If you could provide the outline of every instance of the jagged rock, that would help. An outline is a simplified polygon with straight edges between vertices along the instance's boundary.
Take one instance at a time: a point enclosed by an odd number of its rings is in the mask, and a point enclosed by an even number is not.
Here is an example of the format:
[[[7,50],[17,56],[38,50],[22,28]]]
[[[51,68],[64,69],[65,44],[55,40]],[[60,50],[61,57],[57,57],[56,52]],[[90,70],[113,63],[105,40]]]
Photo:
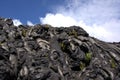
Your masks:
[[[13,24],[12,19],[10,19],[0,18],[0,80],[119,80],[120,78],[120,43],[115,42],[113,43],[109,43],[101,41],[95,38],[89,36],[89,34],[80,27],[79,26],[61,27],[60,28],[49,26],[51,25],[42,25],[38,24],[34,26],[29,26],[25,25],[15,26]]]

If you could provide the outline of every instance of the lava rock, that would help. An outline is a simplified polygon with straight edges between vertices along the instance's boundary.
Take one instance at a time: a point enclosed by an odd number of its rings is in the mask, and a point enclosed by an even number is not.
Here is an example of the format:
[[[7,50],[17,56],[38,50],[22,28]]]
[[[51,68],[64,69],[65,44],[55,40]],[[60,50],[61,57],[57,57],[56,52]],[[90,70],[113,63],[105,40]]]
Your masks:
[[[12,19],[0,18],[0,80],[119,80],[120,78],[120,44],[119,42],[110,43],[104,42],[92,37],[90,37],[88,33],[80,27],[79,26],[61,27],[53,27],[49,25],[43,25],[39,24],[32,26],[25,25],[15,26],[13,24]]]

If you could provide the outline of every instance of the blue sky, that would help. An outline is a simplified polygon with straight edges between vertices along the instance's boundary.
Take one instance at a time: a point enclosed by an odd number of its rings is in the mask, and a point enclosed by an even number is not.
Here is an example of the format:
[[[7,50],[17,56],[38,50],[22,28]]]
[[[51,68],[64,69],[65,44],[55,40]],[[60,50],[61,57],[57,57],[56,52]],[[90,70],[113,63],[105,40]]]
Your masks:
[[[7,18],[12,18],[15,25],[25,24],[32,25],[40,23],[43,24],[49,24],[55,27],[62,27],[60,26],[68,27],[74,25],[80,26],[81,27],[87,31],[90,35],[104,41],[111,42],[120,41],[120,36],[119,38],[120,32],[120,0],[1,0],[0,3],[0,16]]]
[[[43,17],[47,14],[45,13],[52,13],[53,10],[51,9],[55,9],[53,8],[59,5],[63,5],[64,4],[64,0],[0,0],[0,11],[1,9],[0,14],[0,16],[8,18],[10,18],[8,17],[13,18],[20,19],[23,24],[26,24],[27,20],[29,20],[34,23],[40,23],[39,18],[39,17]]]

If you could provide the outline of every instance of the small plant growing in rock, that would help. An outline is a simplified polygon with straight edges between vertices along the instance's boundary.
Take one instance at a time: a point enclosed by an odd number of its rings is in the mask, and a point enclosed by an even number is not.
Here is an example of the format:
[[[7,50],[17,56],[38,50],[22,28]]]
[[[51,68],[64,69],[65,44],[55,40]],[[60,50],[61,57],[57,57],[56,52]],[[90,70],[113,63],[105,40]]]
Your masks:
[[[115,68],[116,66],[115,60],[112,58],[110,62],[112,68]]]
[[[48,28],[52,25],[46,24],[45,24],[45,29],[50,29]]]
[[[89,52],[85,54],[85,59],[86,61],[90,61],[92,57],[92,54]]]
[[[70,33],[69,31],[69,35],[74,35],[74,36],[76,39],[78,35],[76,31],[73,29]]]
[[[61,49],[64,51],[66,49],[66,45],[62,42],[60,44]]]
[[[22,36],[25,37],[27,32],[26,30],[22,29]]]
[[[80,70],[83,70],[85,67],[85,63],[81,62],[80,63]]]

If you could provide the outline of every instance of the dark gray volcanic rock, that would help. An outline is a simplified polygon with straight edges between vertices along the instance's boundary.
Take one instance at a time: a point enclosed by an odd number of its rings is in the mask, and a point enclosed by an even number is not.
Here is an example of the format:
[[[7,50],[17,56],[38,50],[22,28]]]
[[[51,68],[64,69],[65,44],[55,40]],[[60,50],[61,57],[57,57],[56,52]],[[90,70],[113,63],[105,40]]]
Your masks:
[[[91,37],[88,34],[88,33],[81,28],[77,26],[65,27],[60,27],[60,28],[49,26],[51,25],[42,25],[28,26],[22,25],[18,26],[14,26],[12,20],[10,19],[0,18],[0,80],[120,80],[120,46],[117,44],[113,44],[107,43]]]

